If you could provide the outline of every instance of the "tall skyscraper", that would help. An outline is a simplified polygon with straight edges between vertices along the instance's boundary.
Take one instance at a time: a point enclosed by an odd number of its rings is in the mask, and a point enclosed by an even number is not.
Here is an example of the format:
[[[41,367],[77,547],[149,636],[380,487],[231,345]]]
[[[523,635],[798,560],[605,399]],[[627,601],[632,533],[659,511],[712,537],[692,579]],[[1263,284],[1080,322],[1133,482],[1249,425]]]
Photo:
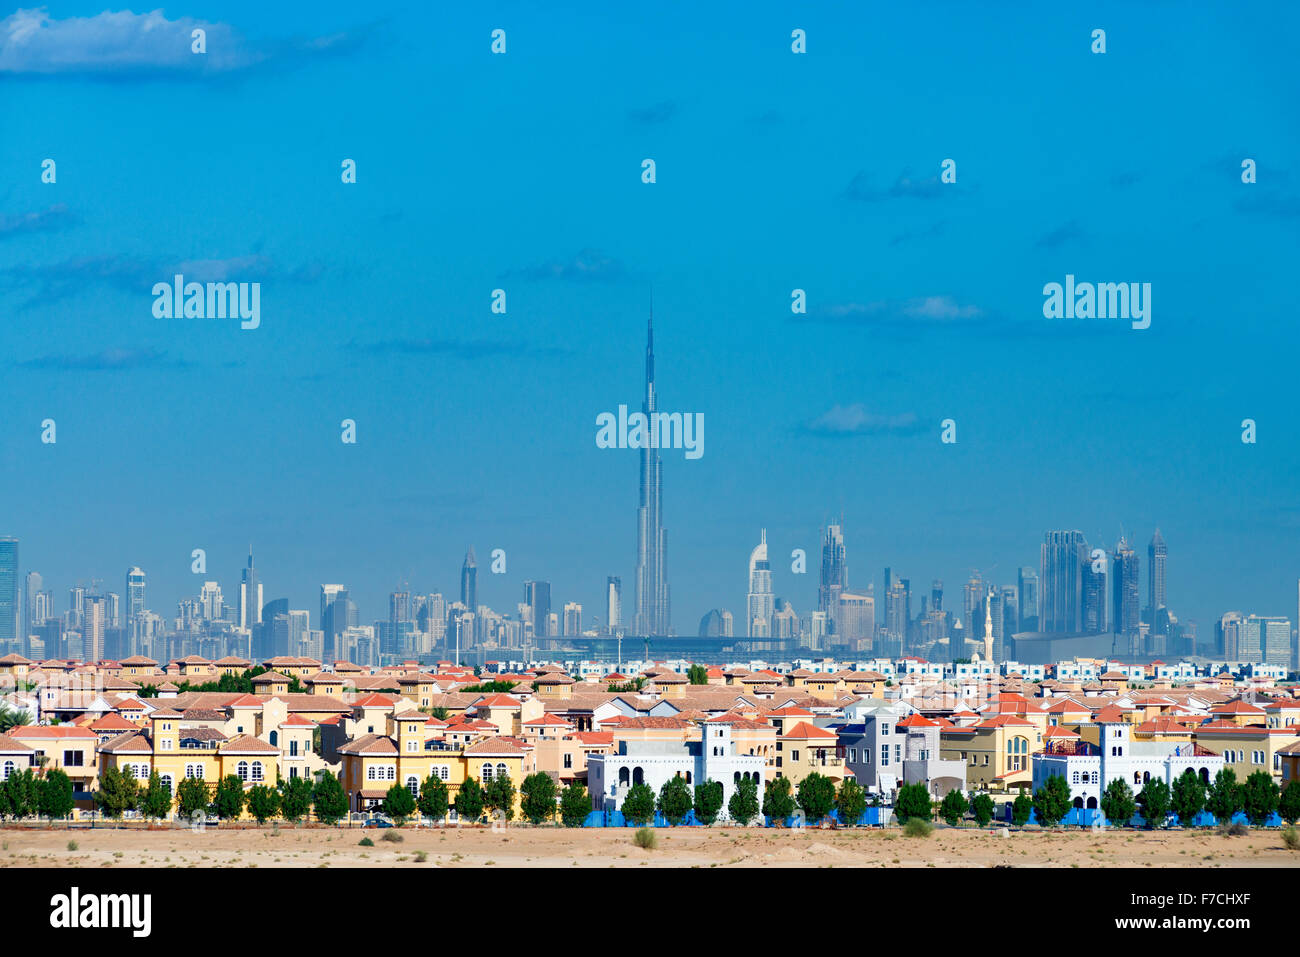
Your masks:
[[[963,587],[963,615],[965,627],[968,635],[972,637],[982,636],[983,630],[983,615],[985,603],[985,586],[981,577],[976,574],[971,577]]]
[[[608,634],[614,635],[622,628],[621,595],[621,578],[616,576],[608,576],[606,590],[606,613]]]
[[[141,615],[147,610],[145,597],[146,581],[145,573],[137,566],[133,566],[127,573],[126,580],[126,621],[129,622]]]
[[[542,582],[530,580],[525,582],[525,602],[531,610],[534,637],[545,637],[552,634],[549,628],[549,624],[551,616],[551,590],[549,581]]]
[[[85,595],[83,605],[82,628],[82,645],[81,660],[88,663],[96,662],[104,658],[104,645],[109,610],[106,597],[102,595]]]
[[[477,566],[472,545],[467,552],[463,564],[461,573],[460,600],[470,611],[476,611],[478,607],[477,594]]]
[[[825,612],[838,627],[839,597],[847,587],[846,562],[846,555],[842,529],[839,524],[830,524],[823,530],[818,605],[818,610]]]
[[[583,607],[581,603],[573,602],[566,602],[563,608],[563,635],[568,636],[582,635],[582,619]]]
[[[251,546],[246,568],[243,570],[240,591],[239,627],[251,630],[261,622],[261,610],[263,606],[263,591],[256,572]]]
[[[1132,648],[1132,643],[1138,633],[1141,622],[1140,609],[1139,559],[1137,554],[1122,537],[1116,544],[1113,555],[1113,605],[1114,635],[1129,639],[1131,650],[1142,650]]]
[[[45,615],[40,613],[38,609],[43,582],[42,576],[35,571],[27,573],[25,577],[23,596],[22,630],[20,636],[21,653],[27,656],[30,649],[30,637],[35,633],[35,628],[44,622]]]
[[[1148,596],[1150,619],[1154,628],[1157,610],[1167,605],[1166,596],[1166,581],[1167,547],[1157,527],[1148,547]]]
[[[1040,631],[1059,634],[1080,634],[1083,626],[1083,598],[1082,579],[1084,564],[1088,559],[1088,548],[1086,540],[1080,531],[1047,531],[1041,550],[1041,608]]]
[[[747,606],[748,637],[771,637],[771,621],[774,610],[774,596],[766,540],[766,530],[762,529],[760,543],[752,551],[749,559],[748,570],[749,588]]]
[[[1020,567],[1018,579],[1019,591],[1019,617],[1021,630],[1027,632],[1038,632],[1040,619],[1039,577],[1035,569],[1031,567]]]
[[[19,600],[19,569],[18,539],[11,537],[2,537],[0,541],[0,648],[18,639],[20,605]]]
[[[1110,598],[1108,588],[1108,563],[1104,558],[1101,562],[1085,561],[1082,572],[1083,580],[1083,616],[1082,628],[1085,634],[1106,634],[1108,625],[1108,603]]]
[[[671,633],[670,596],[667,572],[667,533],[663,526],[662,501],[662,466],[658,447],[641,447],[640,452],[640,468],[636,578],[636,604],[635,629],[638,635],[667,635]],[[645,394],[642,411],[648,419],[656,408],[653,345],[653,317],[652,310],[648,325],[645,376]]]
[[[942,611],[943,595],[943,581],[936,579],[932,581],[931,598],[931,611]]]
[[[320,599],[320,622],[322,634],[324,660],[329,661],[342,660],[345,656],[339,640],[351,623],[349,619],[349,595],[346,586],[339,584],[322,584]]]

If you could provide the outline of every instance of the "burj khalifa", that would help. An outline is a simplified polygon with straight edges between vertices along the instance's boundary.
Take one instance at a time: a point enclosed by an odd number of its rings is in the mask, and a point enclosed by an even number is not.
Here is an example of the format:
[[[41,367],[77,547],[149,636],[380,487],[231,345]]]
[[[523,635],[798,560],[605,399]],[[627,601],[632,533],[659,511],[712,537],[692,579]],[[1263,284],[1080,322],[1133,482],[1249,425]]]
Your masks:
[[[671,634],[670,594],[667,576],[667,534],[663,526],[662,499],[662,467],[659,448],[643,446],[640,451],[640,472],[637,547],[635,633],[644,636]],[[651,309],[647,336],[645,398],[641,409],[649,421],[656,408],[653,345],[653,313]]]

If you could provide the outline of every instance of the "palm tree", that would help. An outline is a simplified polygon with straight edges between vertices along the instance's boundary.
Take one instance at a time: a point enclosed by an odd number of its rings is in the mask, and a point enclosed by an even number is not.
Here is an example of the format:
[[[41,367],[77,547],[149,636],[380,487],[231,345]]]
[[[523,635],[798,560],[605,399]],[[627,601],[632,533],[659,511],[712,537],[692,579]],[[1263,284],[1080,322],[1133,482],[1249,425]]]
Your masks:
[[[0,703],[0,733],[6,733],[15,727],[26,726],[32,724],[32,717],[29,711],[23,710],[13,710],[6,704]]]

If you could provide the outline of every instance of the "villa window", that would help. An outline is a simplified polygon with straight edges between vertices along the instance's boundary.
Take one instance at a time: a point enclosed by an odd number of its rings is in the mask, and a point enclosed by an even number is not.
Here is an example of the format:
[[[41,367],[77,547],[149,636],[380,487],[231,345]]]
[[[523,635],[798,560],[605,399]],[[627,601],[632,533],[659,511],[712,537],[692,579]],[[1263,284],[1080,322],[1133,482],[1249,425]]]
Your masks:
[[[161,782],[169,794],[173,792],[173,776],[169,774],[167,775],[162,775],[160,779]]]
[[[483,764],[481,770],[481,780],[484,782],[488,782],[492,780],[494,771],[492,764]]]
[[[386,779],[392,781],[390,780],[395,780],[396,772],[395,766],[389,766],[387,769]]]
[[[419,793],[419,783],[417,778],[413,775],[406,778],[406,787],[413,797],[418,797]]]
[[[247,761],[240,761],[236,767],[236,773],[241,781],[247,781],[249,776],[249,766]]]
[[[251,771],[251,780],[255,782],[259,782],[263,780],[263,764],[259,761],[252,762]]]
[[[11,760],[4,762],[3,777],[6,780],[14,773],[16,766],[14,761]]]
[[[507,764],[499,763],[496,767],[496,776],[499,778],[508,778],[509,776]]]

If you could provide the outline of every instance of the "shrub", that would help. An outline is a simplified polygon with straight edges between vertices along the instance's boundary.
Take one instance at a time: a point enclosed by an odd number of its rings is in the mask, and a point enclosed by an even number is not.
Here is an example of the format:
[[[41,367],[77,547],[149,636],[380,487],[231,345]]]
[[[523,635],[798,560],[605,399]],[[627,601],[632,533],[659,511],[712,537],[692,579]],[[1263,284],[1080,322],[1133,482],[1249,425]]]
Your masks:
[[[1300,850],[1300,834],[1294,825],[1290,825],[1282,830],[1281,834],[1283,842],[1287,849],[1292,850]]]
[[[421,850],[415,853],[415,861],[418,863],[424,863],[427,861],[428,855],[426,851]]]
[[[370,847],[374,847],[374,843],[372,839],[368,837],[362,837],[359,842],[359,846]]]
[[[398,843],[403,842],[404,838],[401,834],[394,830],[385,830],[381,838],[381,840],[392,843]]]
[[[75,851],[79,849],[79,844],[75,841],[67,841],[67,849],[70,851]]]
[[[934,828],[930,822],[920,817],[910,817],[904,826],[904,834],[908,837],[929,837]]]
[[[925,784],[907,784],[899,788],[895,804],[895,815],[900,823],[905,823],[910,819],[917,818],[928,821],[933,813],[933,804]]]
[[[633,842],[637,847],[649,850],[654,850],[657,846],[657,834],[653,829],[646,827],[641,827],[635,832]]]

